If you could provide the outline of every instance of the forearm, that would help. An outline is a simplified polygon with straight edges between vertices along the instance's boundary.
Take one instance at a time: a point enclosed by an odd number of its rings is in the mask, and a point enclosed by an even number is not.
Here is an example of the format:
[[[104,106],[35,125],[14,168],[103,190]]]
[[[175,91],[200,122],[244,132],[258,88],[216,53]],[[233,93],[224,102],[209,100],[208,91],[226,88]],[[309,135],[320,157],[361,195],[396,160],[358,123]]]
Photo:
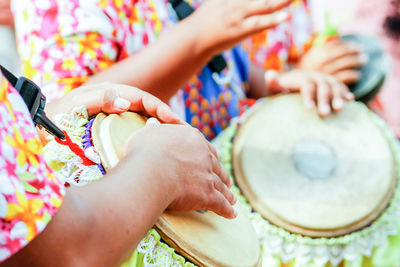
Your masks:
[[[134,250],[141,239],[172,200],[173,192],[168,191],[169,186],[162,184],[165,179],[161,178],[161,173],[150,172],[148,171],[156,169],[149,165],[134,166],[121,163],[102,180],[85,187],[71,189],[68,193],[62,206],[45,230],[25,248],[15,255],[3,265],[8,266],[117,266]],[[154,184],[155,179],[150,179],[149,175],[159,175],[159,184]],[[130,163],[136,161],[131,159]]]
[[[193,15],[174,26],[165,34],[164,34],[155,42],[134,55],[93,76],[89,79],[88,83],[96,83],[105,81],[125,84],[137,87],[149,92],[164,101],[168,101],[178,90],[182,86],[212,58],[214,52],[207,48],[202,44],[198,33],[197,18]]]

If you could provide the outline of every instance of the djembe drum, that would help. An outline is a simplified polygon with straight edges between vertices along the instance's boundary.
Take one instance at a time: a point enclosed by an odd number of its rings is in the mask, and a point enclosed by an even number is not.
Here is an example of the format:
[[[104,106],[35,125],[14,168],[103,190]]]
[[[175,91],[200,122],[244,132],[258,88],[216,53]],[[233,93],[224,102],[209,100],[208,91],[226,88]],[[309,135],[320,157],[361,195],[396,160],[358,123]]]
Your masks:
[[[398,146],[397,141],[382,121],[360,103],[348,103],[342,111],[327,118],[321,118],[314,112],[306,110],[299,95],[285,95],[271,98],[259,103],[242,118],[227,129],[215,142],[225,167],[230,170],[239,189],[237,193],[243,196],[241,200],[249,206],[248,210],[263,246],[264,266],[338,266],[377,266],[394,267],[400,265],[400,237],[398,233],[400,222],[400,211],[398,181]]]
[[[238,217],[233,220],[228,220],[210,212],[180,212],[166,211],[159,219],[147,236],[142,240],[133,256],[122,266],[226,266],[261,266],[261,255],[259,243],[255,232],[249,219],[239,204],[235,207],[238,212]],[[81,144],[85,151],[98,152],[98,159],[94,156],[87,155],[99,164],[94,167],[103,173],[113,168],[123,156],[124,145],[131,134],[145,125],[146,118],[130,111],[119,115],[108,115],[101,113],[88,123],[83,108],[74,114],[56,120],[60,122],[60,127],[69,130],[69,136],[74,139],[75,143]],[[68,148],[52,141],[45,147],[45,152],[52,165],[64,166],[58,169],[60,174],[65,177],[71,177],[71,173],[67,174],[60,169],[70,170],[72,166],[67,166],[71,160]],[[92,177],[85,177],[81,176],[66,180],[71,183],[78,184],[96,180],[102,177],[101,173],[95,177],[94,170],[86,173]],[[52,160],[54,154],[65,154],[67,160]],[[85,165],[79,173],[90,168]],[[75,169],[80,169],[75,162]],[[91,149],[93,145],[95,149]]]

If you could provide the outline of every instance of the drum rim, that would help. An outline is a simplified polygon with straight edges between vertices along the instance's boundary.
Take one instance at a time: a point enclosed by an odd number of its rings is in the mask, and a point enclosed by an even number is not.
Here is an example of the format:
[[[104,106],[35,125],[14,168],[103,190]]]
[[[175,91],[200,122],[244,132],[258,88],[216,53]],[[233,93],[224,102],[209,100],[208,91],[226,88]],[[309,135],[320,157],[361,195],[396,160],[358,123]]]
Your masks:
[[[315,229],[299,226],[289,222],[269,209],[256,195],[245,177],[242,164],[239,156],[243,148],[238,144],[243,132],[244,127],[257,112],[258,110],[277,98],[286,95],[278,95],[276,96],[268,97],[268,100],[260,105],[257,105],[245,118],[238,126],[238,128],[233,140],[232,151],[231,149],[232,156],[231,158],[232,170],[236,183],[243,195],[248,201],[251,206],[255,210],[265,219],[276,226],[284,229],[292,233],[316,238],[321,237],[337,237],[346,235],[358,231],[374,222],[386,209],[390,203],[396,189],[398,177],[397,178],[396,168],[393,169],[393,173],[391,181],[391,185],[390,189],[385,196],[377,206],[374,211],[363,218],[346,226],[330,229]],[[395,155],[392,149],[389,147],[392,156],[394,167],[396,163]],[[381,132],[383,131],[379,128]]]
[[[101,159],[101,164],[106,171],[106,172],[110,171],[111,167],[104,152],[103,153],[104,149],[102,142],[100,140],[100,126],[101,122],[108,116],[104,113],[102,112],[98,114],[97,114],[94,121],[93,122],[92,129],[91,134],[92,132],[92,142],[97,152],[102,160]]]
[[[105,170],[107,172],[111,170],[112,169],[112,165],[109,160],[109,158],[104,150],[104,146],[102,142],[100,141],[101,139],[100,126],[104,119],[111,115],[117,115],[119,116],[124,113],[116,114],[107,114],[102,112],[97,114],[93,122],[91,133],[92,135],[92,141],[93,145],[95,148],[101,159],[101,164]],[[136,114],[143,118],[145,118],[144,116],[138,113],[131,111],[127,111],[125,112]]]
[[[165,219],[162,214],[154,226],[154,228],[161,237],[170,247],[174,248],[176,252],[180,254],[187,259],[192,263],[199,266],[210,267],[218,266],[221,267],[232,267],[229,265],[218,263],[210,257],[199,251],[194,249],[189,243],[185,241],[185,239],[181,237]],[[262,254],[260,249],[258,253],[258,258],[257,262],[255,266],[256,267],[262,266]],[[186,248],[189,247],[194,250],[188,253]],[[196,253],[201,256],[194,256]]]

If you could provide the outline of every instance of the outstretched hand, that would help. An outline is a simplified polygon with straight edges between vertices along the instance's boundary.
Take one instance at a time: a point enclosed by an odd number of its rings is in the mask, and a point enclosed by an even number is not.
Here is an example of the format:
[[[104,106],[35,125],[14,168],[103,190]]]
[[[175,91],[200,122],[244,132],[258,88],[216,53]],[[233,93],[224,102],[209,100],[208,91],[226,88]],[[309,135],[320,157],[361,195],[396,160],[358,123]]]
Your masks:
[[[203,44],[205,51],[213,51],[215,54],[231,48],[246,38],[255,33],[274,27],[287,20],[290,15],[286,12],[276,12],[290,4],[294,0],[231,0],[227,1],[223,0],[207,0],[196,11],[193,15],[189,17],[193,24],[199,38],[199,43]]]
[[[266,81],[269,87],[270,93],[293,92],[300,92],[303,97],[306,108],[311,109],[317,106],[318,112],[321,116],[327,116],[334,111],[338,111],[342,109],[346,101],[354,100],[354,95],[349,90],[347,86],[331,75],[325,74],[319,72],[302,70],[293,70],[291,71],[278,74],[274,77],[268,77],[266,74]]]

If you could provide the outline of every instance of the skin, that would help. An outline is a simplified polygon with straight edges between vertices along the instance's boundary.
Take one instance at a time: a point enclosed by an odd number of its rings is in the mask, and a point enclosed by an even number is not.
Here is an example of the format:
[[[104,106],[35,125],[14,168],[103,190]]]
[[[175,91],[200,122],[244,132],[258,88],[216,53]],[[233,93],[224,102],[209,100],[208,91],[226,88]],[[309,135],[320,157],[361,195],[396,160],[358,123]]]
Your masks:
[[[14,24],[10,6],[10,0],[0,0],[0,25],[8,26],[13,27]]]
[[[112,67],[93,76],[89,79],[88,83],[94,83],[108,81],[132,85],[142,88],[166,102],[197,72],[215,55],[237,44],[242,40],[255,33],[267,28],[276,26],[287,19],[287,13],[269,14],[289,4],[292,0],[256,0],[249,2],[245,0],[233,0],[228,2],[221,0],[211,0],[205,2],[200,8],[187,18],[170,29],[167,34],[162,35],[159,39],[138,53],[122,61],[115,63]]]
[[[345,101],[349,101],[354,100],[354,95],[350,93],[345,85],[337,80],[334,76],[315,71],[295,70],[279,74],[270,84],[270,91],[281,92],[285,90],[289,92],[299,92],[302,94],[305,106],[309,109],[313,109],[316,105],[320,116],[328,116],[334,111],[338,111],[343,108]]]
[[[346,84],[351,84],[357,82],[360,77],[360,72],[357,70],[362,67],[366,62],[366,58],[360,53],[360,49],[349,43],[339,40],[335,40],[327,43],[320,47],[316,46],[310,49],[301,59],[298,65],[299,69],[319,72],[335,76],[340,81]]]
[[[251,35],[266,29],[274,27],[288,19],[288,14],[284,12],[276,12],[290,4],[291,0],[234,0],[227,2],[223,0],[208,0],[191,15],[170,29],[167,34],[162,35],[159,39],[136,54],[122,61],[116,63],[108,69],[96,74],[89,79],[88,83],[111,81],[140,87],[166,102],[196,73],[215,55],[234,46]],[[249,96],[259,98],[284,91],[289,88],[277,92],[275,88],[268,88],[264,76],[264,71],[253,65],[249,69],[250,85]],[[327,96],[322,101],[329,103],[328,114],[337,108],[332,108],[334,99],[330,96],[334,94],[330,92],[321,94]],[[344,91],[339,95],[344,95],[349,89],[339,81],[336,81]],[[312,102],[316,103],[321,100],[315,95],[302,94],[312,98]],[[334,87],[316,87],[317,91],[326,89],[333,91]],[[304,84],[298,82],[296,88],[304,89]],[[342,101],[348,101],[343,96]]]
[[[235,218],[236,214],[232,207],[237,200],[229,189],[233,184],[219,162],[215,150],[198,131],[188,125],[182,125],[164,103],[152,96],[135,88],[109,84],[98,87],[94,86],[76,89],[75,93],[59,100],[57,111],[64,109],[67,113],[72,107],[70,97],[88,105],[89,114],[92,115],[101,110],[111,111],[116,108],[106,103],[116,95],[130,101],[130,105],[127,109],[158,117],[162,121],[176,124],[150,124],[133,134],[127,145],[125,156],[122,161],[101,180],[84,187],[74,187],[67,190],[67,194],[61,207],[43,232],[39,235],[24,248],[0,265],[3,266],[118,266],[130,255],[146,232],[151,228],[165,209],[190,211],[188,210],[207,209],[227,218]],[[89,95],[100,90],[105,92],[96,101],[85,102]],[[57,112],[48,106],[47,113]]]

